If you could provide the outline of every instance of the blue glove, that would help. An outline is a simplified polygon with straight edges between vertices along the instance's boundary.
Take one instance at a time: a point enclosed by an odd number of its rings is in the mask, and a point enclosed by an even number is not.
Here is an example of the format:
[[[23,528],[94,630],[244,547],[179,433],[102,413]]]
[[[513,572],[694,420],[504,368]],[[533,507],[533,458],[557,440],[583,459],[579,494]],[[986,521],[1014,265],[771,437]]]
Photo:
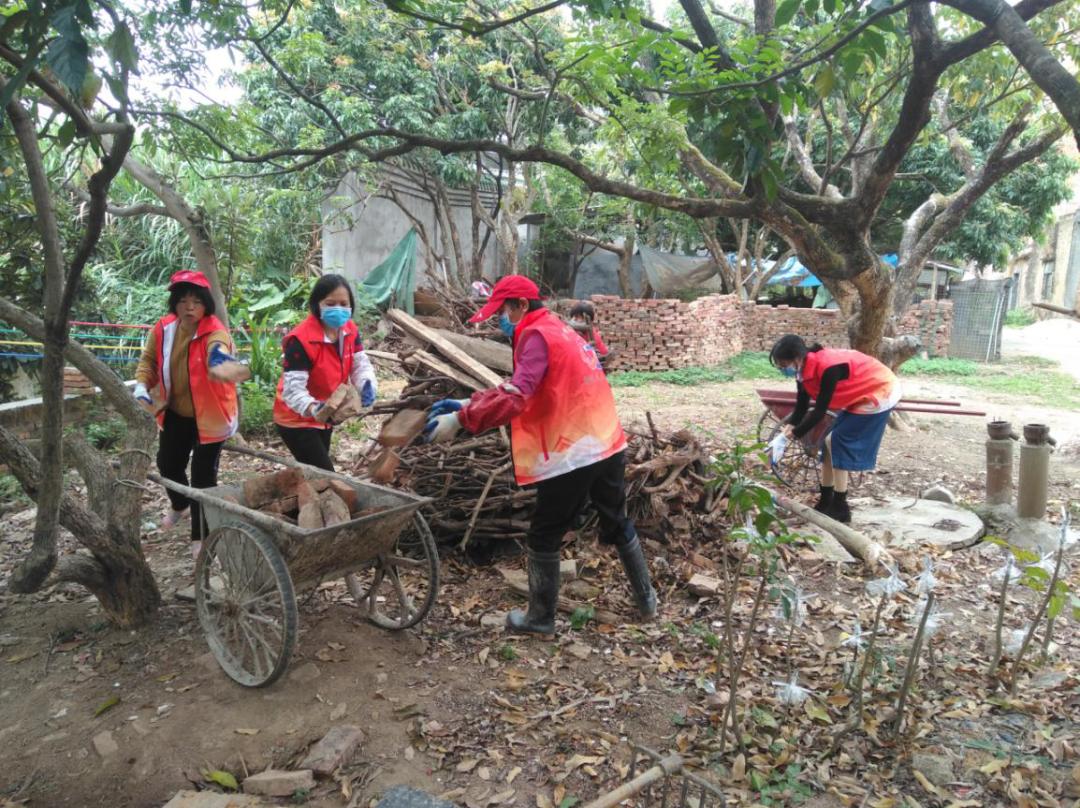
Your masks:
[[[229,362],[234,362],[238,361],[236,357],[232,356],[224,351],[219,343],[215,343],[212,348],[209,355],[209,367],[214,367]]]
[[[444,399],[437,402],[431,406],[428,412],[429,419],[434,418],[438,416],[460,411],[469,401],[468,399]]]
[[[376,392],[375,387],[372,381],[369,379],[364,381],[360,393],[361,403],[363,407],[370,407],[374,402],[376,398]]]

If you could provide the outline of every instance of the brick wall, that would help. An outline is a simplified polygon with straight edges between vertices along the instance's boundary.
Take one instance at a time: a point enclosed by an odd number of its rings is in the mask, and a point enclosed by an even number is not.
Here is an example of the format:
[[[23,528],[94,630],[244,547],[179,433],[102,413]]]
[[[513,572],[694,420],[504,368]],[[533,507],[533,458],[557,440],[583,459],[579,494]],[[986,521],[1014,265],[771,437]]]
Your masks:
[[[614,353],[608,368],[619,370],[662,370],[719,364],[743,351],[768,351],[779,336],[791,332],[829,346],[847,346],[846,323],[841,313],[835,310],[762,306],[740,301],[733,295],[710,295],[689,303],[673,299],[629,300],[613,296],[591,297],[603,338]],[[922,340],[924,349],[937,356],[947,355],[952,322],[952,303],[928,301],[910,309],[901,322],[902,333],[916,333]]]
[[[628,300],[612,296],[595,296],[591,298],[604,340],[614,353],[608,368],[618,370],[667,370],[699,365],[717,365],[743,350],[741,309],[738,300],[732,296],[711,295],[689,303],[673,299]]]

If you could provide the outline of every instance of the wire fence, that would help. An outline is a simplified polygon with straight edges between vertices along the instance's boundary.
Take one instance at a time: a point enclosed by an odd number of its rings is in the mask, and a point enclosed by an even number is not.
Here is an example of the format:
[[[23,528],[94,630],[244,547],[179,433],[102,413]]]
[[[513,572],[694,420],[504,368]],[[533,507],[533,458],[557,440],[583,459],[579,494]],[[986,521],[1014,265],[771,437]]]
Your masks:
[[[984,362],[995,362],[1001,359],[1001,344],[1006,311],[1012,279],[975,279],[952,284],[950,288],[950,298],[954,303],[952,329],[949,348],[950,357]]]

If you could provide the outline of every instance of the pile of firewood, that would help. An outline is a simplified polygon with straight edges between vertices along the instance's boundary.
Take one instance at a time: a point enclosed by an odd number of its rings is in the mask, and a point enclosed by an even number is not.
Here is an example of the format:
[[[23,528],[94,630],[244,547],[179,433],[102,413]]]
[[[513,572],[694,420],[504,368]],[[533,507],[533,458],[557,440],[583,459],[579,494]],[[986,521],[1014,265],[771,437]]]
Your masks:
[[[536,495],[515,485],[507,431],[501,430],[474,437],[464,434],[448,445],[428,445],[414,441],[405,446],[387,439],[381,453],[368,452],[365,470],[383,475],[392,452],[392,483],[436,500],[425,514],[439,544],[459,546],[525,537]],[[691,432],[659,433],[650,419],[647,428],[628,429],[627,472],[628,511],[643,536],[664,540],[674,532],[690,532],[698,521],[712,519],[722,494],[709,486],[707,452]],[[509,377],[513,362],[508,345],[426,325],[402,311],[391,310],[386,316],[404,335],[397,353],[369,351],[377,361],[392,365],[407,378],[406,386],[396,401],[380,401],[369,413],[393,416],[405,410],[424,410],[442,398],[467,398],[472,392],[494,386]]]
[[[308,480],[299,469],[290,469],[246,479],[242,488],[243,501],[237,503],[306,529],[317,529],[346,522],[373,513],[376,509],[360,509],[356,489],[340,480],[318,477]]]

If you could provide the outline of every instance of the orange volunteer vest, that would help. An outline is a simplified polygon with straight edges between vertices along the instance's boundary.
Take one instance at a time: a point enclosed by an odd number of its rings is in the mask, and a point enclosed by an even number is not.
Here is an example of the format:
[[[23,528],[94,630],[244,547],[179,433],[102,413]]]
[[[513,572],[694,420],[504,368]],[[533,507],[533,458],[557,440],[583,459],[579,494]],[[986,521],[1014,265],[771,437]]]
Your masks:
[[[619,421],[612,392],[594,351],[576,332],[545,308],[527,314],[516,330],[514,340],[515,354],[527,334],[537,333],[545,340],[548,352],[548,369],[538,389],[528,400],[524,410],[511,421],[511,446],[517,482],[521,485],[537,483],[601,461],[625,449],[626,439]]]
[[[200,444],[221,442],[235,434],[239,424],[236,386],[232,383],[215,381],[209,377],[205,338],[215,331],[229,331],[215,315],[207,315],[199,321],[196,332],[188,346],[188,361],[189,383]],[[169,314],[154,325],[155,344],[157,349],[158,378],[157,391],[161,401],[168,401],[171,384],[171,356],[176,334],[179,328],[179,320],[175,314]],[[165,412],[164,408],[157,415],[159,427],[164,426]],[[234,350],[230,343],[228,350],[232,354]]]
[[[820,391],[822,374],[830,367],[845,363],[849,365],[849,377],[837,383],[830,405],[833,409],[854,411],[865,410],[876,412],[882,403],[889,399],[897,383],[897,378],[889,368],[873,357],[855,350],[826,348],[807,354],[800,378],[805,388],[812,398],[816,399]]]
[[[358,332],[356,324],[350,320],[341,329],[339,338],[340,354],[335,344],[327,342],[321,321],[311,314],[288,333],[282,343],[283,347],[292,336],[298,338],[312,366],[309,372],[308,391],[316,400],[325,401],[344,382],[349,381],[353,363],[353,349]],[[278,384],[273,410],[274,423],[289,428],[329,429],[332,425],[321,423],[309,416],[298,414],[286,405],[282,397],[284,381],[283,375]]]

